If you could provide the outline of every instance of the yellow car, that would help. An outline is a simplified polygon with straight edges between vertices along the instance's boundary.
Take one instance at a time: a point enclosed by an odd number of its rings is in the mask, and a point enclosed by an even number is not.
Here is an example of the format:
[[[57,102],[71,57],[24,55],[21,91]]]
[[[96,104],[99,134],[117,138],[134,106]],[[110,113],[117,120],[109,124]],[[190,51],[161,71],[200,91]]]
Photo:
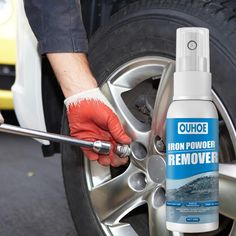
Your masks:
[[[0,0],[0,110],[8,110],[13,109],[13,100],[12,93],[10,89],[14,82],[15,78],[16,51],[16,4],[15,0]]]

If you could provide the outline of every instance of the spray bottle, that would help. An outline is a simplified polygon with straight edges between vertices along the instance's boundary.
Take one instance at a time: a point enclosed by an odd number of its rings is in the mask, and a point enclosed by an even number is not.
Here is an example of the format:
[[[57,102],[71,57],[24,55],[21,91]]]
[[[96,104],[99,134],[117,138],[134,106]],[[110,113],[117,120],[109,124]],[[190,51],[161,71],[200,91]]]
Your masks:
[[[167,116],[167,134],[166,189],[166,195],[167,199],[166,203],[167,213],[166,225],[168,230],[190,233],[212,231],[218,228],[218,142],[218,118],[217,111],[212,101],[211,86],[211,79],[209,53],[209,31],[205,28],[195,28],[188,27],[177,29],[176,56],[176,71],[174,75],[174,92],[173,101],[169,108]]]

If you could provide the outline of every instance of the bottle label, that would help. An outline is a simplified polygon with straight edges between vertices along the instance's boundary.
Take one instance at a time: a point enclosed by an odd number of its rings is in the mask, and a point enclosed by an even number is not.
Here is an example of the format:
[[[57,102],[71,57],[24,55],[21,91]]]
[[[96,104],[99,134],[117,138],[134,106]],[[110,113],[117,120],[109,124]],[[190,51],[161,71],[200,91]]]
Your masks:
[[[218,220],[218,134],[218,120],[210,118],[171,118],[167,120],[167,142],[166,177],[166,195],[167,221],[170,222],[184,224],[199,224],[217,222]]]

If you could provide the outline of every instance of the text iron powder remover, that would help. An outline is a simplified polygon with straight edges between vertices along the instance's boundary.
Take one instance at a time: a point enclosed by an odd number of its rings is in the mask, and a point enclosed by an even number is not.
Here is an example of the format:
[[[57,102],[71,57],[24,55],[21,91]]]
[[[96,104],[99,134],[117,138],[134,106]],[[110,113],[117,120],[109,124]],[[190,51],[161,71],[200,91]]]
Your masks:
[[[218,229],[218,127],[218,117],[216,109],[212,102],[211,87],[211,78],[209,56],[209,33],[208,29],[202,28],[179,28],[177,31],[176,54],[176,71],[174,75],[174,94],[173,101],[169,108],[167,116],[167,139],[166,182],[166,193],[167,199],[166,203],[167,213],[166,225],[168,230],[187,233],[212,231]]]

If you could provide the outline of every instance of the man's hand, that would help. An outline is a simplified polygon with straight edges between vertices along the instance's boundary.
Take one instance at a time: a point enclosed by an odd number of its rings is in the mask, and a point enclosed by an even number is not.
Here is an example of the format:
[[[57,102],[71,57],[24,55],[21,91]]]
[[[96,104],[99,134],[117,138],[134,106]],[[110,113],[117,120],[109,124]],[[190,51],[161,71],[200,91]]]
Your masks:
[[[123,128],[118,118],[109,102],[106,98],[101,92],[99,88],[95,88],[77,94],[70,97],[65,100],[65,104],[67,108],[67,114],[69,122],[70,132],[71,130],[71,136],[81,139],[93,141],[97,140],[101,140],[111,142],[113,149],[118,143],[123,144],[128,144],[132,141],[125,133]],[[85,148],[81,148],[87,157],[91,160],[96,160],[102,165],[111,165],[116,167],[124,164],[129,160],[126,158],[121,158],[116,155],[113,151],[108,155],[100,155],[92,151]]]
[[[97,83],[91,72],[87,58],[84,53],[48,53],[47,56],[51,64],[65,97],[66,97],[65,104],[67,108],[67,112],[71,134],[71,136],[81,139],[93,141],[98,140],[109,141],[114,147],[117,143],[124,144],[128,144],[132,141],[125,133],[121,124],[110,103],[97,87]],[[90,150],[83,148],[82,150],[90,160],[97,160],[100,164],[105,165],[119,166],[124,164],[129,160],[126,158],[120,158],[112,151],[109,156],[100,155]]]

